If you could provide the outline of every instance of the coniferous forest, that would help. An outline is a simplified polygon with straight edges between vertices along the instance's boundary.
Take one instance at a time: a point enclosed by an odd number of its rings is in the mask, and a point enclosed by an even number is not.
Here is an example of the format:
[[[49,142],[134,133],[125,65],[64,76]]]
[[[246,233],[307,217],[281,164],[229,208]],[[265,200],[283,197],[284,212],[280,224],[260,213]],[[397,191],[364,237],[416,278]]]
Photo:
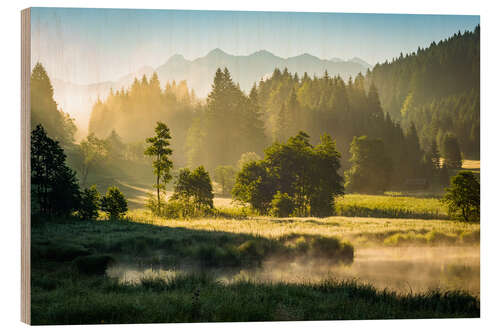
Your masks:
[[[31,295],[32,321],[36,324],[66,324],[407,318],[479,317],[480,308],[479,283],[480,205],[480,25],[470,31],[464,30],[372,66],[360,59],[320,59],[309,54],[282,58],[262,49],[247,56],[229,55],[218,48],[190,61],[177,54],[163,66],[126,76],[121,86],[104,83],[88,85],[110,88],[105,94],[84,97],[92,102],[83,130],[57,99],[62,82],[41,59],[31,69]],[[292,72],[290,68],[344,68],[343,72]],[[249,73],[258,66],[265,74],[249,86]],[[212,82],[207,93],[194,90],[208,79]],[[351,68],[366,70],[347,73]],[[240,62],[249,68],[234,67]]]
[[[317,143],[323,133],[332,136],[342,157],[342,171],[352,167],[350,150],[354,137],[364,136],[382,140],[393,168],[387,188],[401,188],[408,179],[425,178],[432,182],[439,182],[439,173],[432,161],[434,153],[445,158],[445,139],[451,137],[457,141],[462,159],[479,159],[479,26],[472,32],[458,33],[447,39],[385,63],[375,65],[373,69],[346,80],[326,72],[320,76],[290,72],[286,69],[277,69],[267,78],[255,83],[248,93],[241,90],[227,69],[219,68],[214,75],[211,91],[206,100],[197,97],[185,82],[168,82],[162,87],[155,72],[151,77],[137,78],[129,88],[110,92],[108,96],[94,104],[88,130],[103,140],[114,134],[133,151],[134,144],[140,146],[157,121],[166,121],[172,133],[173,160],[178,167],[203,165],[212,171],[219,165],[236,165],[242,154],[252,152],[262,156],[265,148],[274,142],[283,142],[302,131],[309,135],[312,143]],[[63,114],[58,121],[67,121]]]

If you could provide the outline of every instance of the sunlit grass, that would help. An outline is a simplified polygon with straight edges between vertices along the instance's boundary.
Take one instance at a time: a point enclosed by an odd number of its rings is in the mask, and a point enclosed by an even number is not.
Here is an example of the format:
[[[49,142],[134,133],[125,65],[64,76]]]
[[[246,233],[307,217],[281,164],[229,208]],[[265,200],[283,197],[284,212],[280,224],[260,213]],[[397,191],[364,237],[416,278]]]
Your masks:
[[[466,243],[478,243],[480,226],[476,224],[447,220],[402,219],[380,218],[337,217],[319,218],[281,218],[259,217],[237,218],[206,218],[187,220],[172,220],[155,216],[146,210],[140,209],[131,211],[127,214],[127,218],[136,222],[161,226],[186,228],[196,230],[219,231],[251,235],[269,238],[281,238],[289,234],[312,235],[319,235],[327,237],[336,237],[348,240],[356,245],[384,245],[384,241],[395,234],[420,234],[426,239],[425,244],[436,244],[444,242],[457,244]],[[432,234],[447,235],[452,238],[430,236]],[[391,245],[395,242],[388,241],[385,245]]]
[[[427,198],[393,195],[375,195],[353,194],[348,194],[336,200],[335,205],[337,215],[346,216],[386,217],[405,218],[418,218],[447,219],[447,210],[444,204],[437,198]]]
[[[480,169],[480,160],[463,160],[462,167],[464,169]]]

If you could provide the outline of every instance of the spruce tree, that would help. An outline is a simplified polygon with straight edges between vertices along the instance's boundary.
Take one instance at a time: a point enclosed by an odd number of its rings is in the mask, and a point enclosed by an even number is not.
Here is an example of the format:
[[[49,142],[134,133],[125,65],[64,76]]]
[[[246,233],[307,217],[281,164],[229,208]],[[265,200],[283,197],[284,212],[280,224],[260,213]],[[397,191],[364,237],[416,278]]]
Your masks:
[[[171,136],[170,135],[170,131],[166,124],[158,121],[155,130],[155,136],[146,139],[147,147],[144,152],[145,155],[152,157],[153,161],[153,170],[156,177],[156,182],[155,187],[157,194],[157,201],[158,209],[160,209],[161,203],[160,190],[164,190],[167,183],[172,179],[171,171],[173,164],[170,158],[172,154],[172,149],[169,148]]]

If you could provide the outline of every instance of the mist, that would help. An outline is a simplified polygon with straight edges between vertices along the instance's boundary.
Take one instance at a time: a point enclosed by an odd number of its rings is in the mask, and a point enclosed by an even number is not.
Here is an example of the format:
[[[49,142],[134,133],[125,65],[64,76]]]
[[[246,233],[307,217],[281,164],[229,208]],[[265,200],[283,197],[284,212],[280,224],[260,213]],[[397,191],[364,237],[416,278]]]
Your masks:
[[[368,283],[380,290],[386,289],[402,294],[426,292],[433,289],[448,290],[461,290],[480,297],[480,271],[479,246],[465,247],[443,246],[433,247],[407,247],[389,248],[385,247],[367,248],[356,249],[354,261],[351,265],[337,264],[313,257],[301,258],[299,260],[287,261],[282,258],[270,258],[264,261],[260,267],[248,269],[203,269],[199,267],[170,268],[166,267],[141,267],[136,264],[120,262],[109,268],[107,272],[108,276],[117,278],[123,283],[139,283],[143,278],[150,277],[162,278],[167,280],[185,273],[205,273],[213,275],[220,283],[232,283],[242,280],[249,280],[259,282],[317,283],[325,279],[344,280],[355,280],[360,283]]]

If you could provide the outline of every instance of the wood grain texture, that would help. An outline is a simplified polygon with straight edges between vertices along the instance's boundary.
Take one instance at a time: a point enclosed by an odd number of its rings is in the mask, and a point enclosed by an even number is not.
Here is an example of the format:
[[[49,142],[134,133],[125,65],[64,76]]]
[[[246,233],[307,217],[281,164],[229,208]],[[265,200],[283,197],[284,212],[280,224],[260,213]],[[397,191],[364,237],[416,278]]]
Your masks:
[[[21,11],[21,112],[21,321],[30,325],[31,319],[31,305],[30,288],[31,282],[30,275],[30,248],[31,244],[30,219],[30,129],[30,84],[31,40],[31,21],[30,8]]]

